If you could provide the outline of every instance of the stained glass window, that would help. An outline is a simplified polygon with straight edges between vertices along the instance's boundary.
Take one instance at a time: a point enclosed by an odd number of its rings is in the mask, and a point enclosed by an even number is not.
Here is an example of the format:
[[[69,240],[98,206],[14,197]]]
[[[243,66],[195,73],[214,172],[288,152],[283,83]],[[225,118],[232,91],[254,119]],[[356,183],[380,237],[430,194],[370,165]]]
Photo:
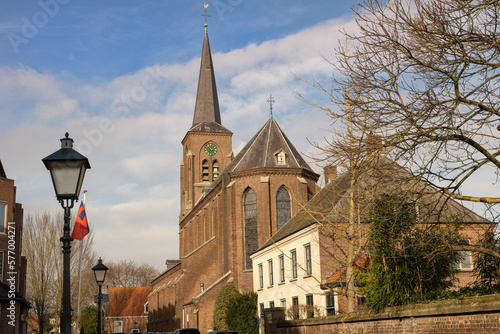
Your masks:
[[[277,225],[277,231],[289,221],[291,217],[290,201],[290,197],[289,193],[285,187],[286,186],[281,186],[278,190],[276,195]]]
[[[243,198],[244,223],[245,243],[245,263],[246,269],[252,269],[252,261],[249,255],[257,250],[258,245],[257,220],[257,209],[256,196],[254,191],[249,187],[245,192]]]

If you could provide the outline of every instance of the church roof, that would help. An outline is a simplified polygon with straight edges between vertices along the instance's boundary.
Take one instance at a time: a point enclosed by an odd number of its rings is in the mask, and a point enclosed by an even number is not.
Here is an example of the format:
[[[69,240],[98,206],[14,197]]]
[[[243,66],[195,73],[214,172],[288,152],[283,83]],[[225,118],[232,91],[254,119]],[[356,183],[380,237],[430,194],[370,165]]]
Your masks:
[[[303,158],[276,122],[272,116],[266,123],[239,153],[226,169],[230,172],[243,171],[258,168],[302,168],[314,173],[312,169]],[[277,155],[284,155],[284,162],[279,164]]]
[[[205,28],[205,32],[201,60],[196,101],[192,126],[189,131],[202,132],[232,132],[221,125],[221,121],[218,97],[214,70],[209,42],[207,30]]]
[[[394,194],[407,194],[410,202],[418,199],[419,207],[419,218],[422,223],[431,223],[460,222],[464,224],[492,224],[492,222],[480,216],[447,196],[440,193],[427,183],[385,156],[380,155],[356,181],[359,218],[361,222],[369,222],[371,208],[376,196],[383,193]],[[349,199],[351,174],[347,172],[340,175],[331,181],[319,192],[294,216],[266,242],[257,250],[259,251],[306,228],[317,223],[347,223],[345,212],[349,212]]]

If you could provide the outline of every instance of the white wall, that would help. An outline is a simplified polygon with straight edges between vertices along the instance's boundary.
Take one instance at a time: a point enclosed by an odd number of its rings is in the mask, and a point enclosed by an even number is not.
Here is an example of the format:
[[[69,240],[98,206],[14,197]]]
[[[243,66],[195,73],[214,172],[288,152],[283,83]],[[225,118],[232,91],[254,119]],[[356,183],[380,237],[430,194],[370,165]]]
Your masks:
[[[315,225],[306,228],[256,253],[251,256],[253,263],[253,274],[254,290],[258,295],[259,313],[260,311],[260,304],[263,303],[265,308],[270,308],[270,301],[274,301],[274,307],[281,307],[281,300],[286,299],[286,308],[292,307],[292,297],[298,297],[298,304],[306,304],[306,295],[313,295],[313,301],[314,305],[320,307],[323,313],[322,315],[326,315],[326,291],[320,288],[321,279],[320,262],[319,235],[317,226]],[[311,275],[306,272],[305,253],[305,246],[310,244],[311,252],[312,271]],[[297,279],[292,278],[292,261],[290,256],[292,249],[296,249],[297,261]],[[280,282],[280,271],[279,258],[283,254],[285,267],[285,278],[284,282]],[[268,260],[272,259],[274,284],[270,285]],[[263,288],[260,287],[259,269],[259,265],[262,265],[263,273]]]

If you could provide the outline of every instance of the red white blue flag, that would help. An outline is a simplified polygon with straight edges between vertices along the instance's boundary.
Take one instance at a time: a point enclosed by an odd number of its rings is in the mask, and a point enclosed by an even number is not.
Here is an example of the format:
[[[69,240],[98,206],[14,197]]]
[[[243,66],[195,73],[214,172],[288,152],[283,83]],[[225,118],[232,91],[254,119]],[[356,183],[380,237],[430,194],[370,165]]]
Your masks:
[[[89,227],[86,215],[85,208],[82,201],[80,205],[76,219],[76,221],[71,235],[74,239],[78,240],[82,240],[89,232]]]

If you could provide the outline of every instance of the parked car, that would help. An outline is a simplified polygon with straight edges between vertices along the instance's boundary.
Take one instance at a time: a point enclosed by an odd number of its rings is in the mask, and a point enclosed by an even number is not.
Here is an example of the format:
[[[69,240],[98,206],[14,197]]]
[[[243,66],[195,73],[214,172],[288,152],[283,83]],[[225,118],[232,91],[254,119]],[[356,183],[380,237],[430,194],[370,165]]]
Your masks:
[[[189,328],[185,328],[183,329],[176,329],[173,334],[200,334],[199,330],[197,329]]]

